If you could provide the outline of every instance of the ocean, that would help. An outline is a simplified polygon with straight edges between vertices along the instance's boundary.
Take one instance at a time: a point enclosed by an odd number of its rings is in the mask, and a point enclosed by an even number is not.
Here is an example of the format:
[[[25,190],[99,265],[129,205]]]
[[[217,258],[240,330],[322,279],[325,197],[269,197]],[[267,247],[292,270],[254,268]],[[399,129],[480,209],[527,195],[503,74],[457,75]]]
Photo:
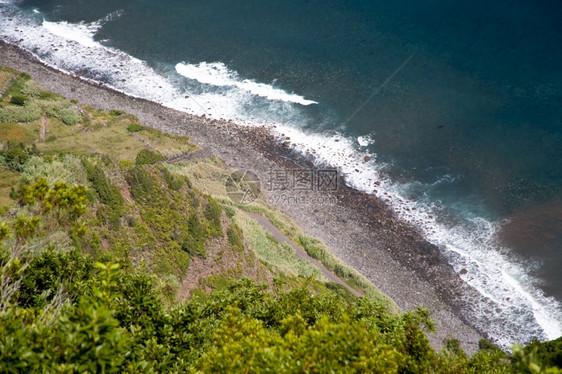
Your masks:
[[[315,163],[339,168],[348,185],[378,196],[388,202],[397,216],[419,228],[427,240],[439,246],[458,274],[481,295],[465,313],[501,347],[508,348],[516,342],[555,339],[562,335],[562,95],[562,4],[558,1],[467,2],[398,0],[393,2],[366,0],[204,1],[0,0],[0,38],[30,51],[49,66],[182,111],[218,119],[229,119],[249,126],[268,125],[273,133],[289,137],[295,151],[315,154]]]

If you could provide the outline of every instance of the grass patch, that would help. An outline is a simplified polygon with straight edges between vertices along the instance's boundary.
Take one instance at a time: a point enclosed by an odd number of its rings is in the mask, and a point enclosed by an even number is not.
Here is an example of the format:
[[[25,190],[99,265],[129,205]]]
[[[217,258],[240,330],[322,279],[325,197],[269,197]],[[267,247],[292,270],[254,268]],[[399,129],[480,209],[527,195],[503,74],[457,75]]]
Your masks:
[[[245,241],[260,260],[273,268],[278,272],[282,272],[296,276],[311,277],[318,279],[323,279],[322,274],[320,270],[305,260],[296,258],[294,249],[290,246],[286,244],[282,244],[269,238],[268,233],[260,225],[243,213],[235,215],[235,222],[243,231]]]
[[[7,123],[1,125],[2,129],[0,132],[0,141],[5,142],[11,141],[15,143],[31,143],[36,137],[33,130],[37,127],[30,125],[24,125],[13,123]]]
[[[350,286],[355,289],[365,292],[370,297],[378,300],[388,307],[395,307],[394,303],[377,289],[365,278],[350,267],[344,264],[328,250],[328,249],[320,240],[301,233],[297,239],[297,243],[304,248],[307,253],[313,258],[321,262],[331,271],[343,280]]]
[[[146,144],[140,139],[132,135],[128,128],[133,123],[137,123],[138,119],[134,116],[127,114],[112,116],[107,112],[83,106],[89,120],[85,123],[79,123],[71,127],[67,126],[63,121],[52,116],[49,118],[48,129],[49,133],[56,136],[56,140],[50,143],[43,143],[39,145],[42,152],[49,153],[57,153],[61,151],[71,152],[77,154],[88,154],[95,153],[106,154],[118,161],[133,161],[142,150],[147,148]],[[195,150],[196,146],[187,140],[187,137],[179,137],[175,135],[161,133],[143,126],[141,130],[135,133],[147,141],[160,153],[165,157],[169,155],[178,155]]]
[[[18,105],[1,107],[0,110],[0,123],[11,123],[32,122],[41,119],[41,108],[35,103],[31,101],[22,106]]]

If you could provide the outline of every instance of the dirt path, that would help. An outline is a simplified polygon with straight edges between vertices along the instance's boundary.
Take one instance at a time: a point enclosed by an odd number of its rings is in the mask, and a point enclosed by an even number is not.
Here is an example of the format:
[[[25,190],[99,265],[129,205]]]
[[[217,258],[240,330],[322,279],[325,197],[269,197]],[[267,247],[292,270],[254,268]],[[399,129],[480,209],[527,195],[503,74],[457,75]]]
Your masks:
[[[46,136],[47,118],[45,114],[42,118],[42,124],[40,137],[42,141],[45,141]]]
[[[257,222],[264,229],[270,232],[274,239],[281,243],[286,243],[293,247],[295,250],[296,257],[300,259],[304,259],[320,269],[324,277],[330,282],[339,284],[343,286],[356,296],[360,297],[364,294],[352,288],[336,275],[329,270],[320,262],[316,260],[309,255],[299,246],[292,240],[278,229],[265,217],[257,213],[245,212],[245,213]]]

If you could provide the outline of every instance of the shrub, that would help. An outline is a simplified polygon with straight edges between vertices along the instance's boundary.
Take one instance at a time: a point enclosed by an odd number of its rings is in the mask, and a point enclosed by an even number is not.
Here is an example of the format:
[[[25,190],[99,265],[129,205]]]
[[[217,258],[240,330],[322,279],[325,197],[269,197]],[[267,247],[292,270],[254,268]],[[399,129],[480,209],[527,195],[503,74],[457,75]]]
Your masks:
[[[557,366],[562,369],[562,337],[557,338],[559,339],[545,342],[541,342],[536,339],[523,349],[526,354],[534,354],[538,360],[544,363],[549,366]]]
[[[92,186],[96,191],[101,202],[109,207],[107,218],[112,227],[119,228],[120,224],[120,220],[124,207],[124,200],[118,187],[113,184],[107,177],[102,168],[97,165],[92,164],[86,160],[83,160],[82,162],[88,178]]]
[[[78,113],[74,110],[69,108],[65,109],[63,109],[59,111],[60,118],[64,124],[71,126],[75,125],[80,122],[80,117]]]
[[[0,151],[0,155],[3,160],[3,165],[12,170],[18,171],[20,172],[24,170],[24,165],[28,160],[31,156],[39,154],[39,152],[34,143],[31,147],[27,147],[22,143],[16,144],[9,142],[6,147],[3,151]]]
[[[227,235],[229,244],[234,248],[240,252],[244,250],[243,235],[242,230],[236,224],[232,224],[227,230]]]
[[[131,132],[138,132],[142,130],[143,130],[143,126],[137,123],[131,123],[127,128],[128,131]]]
[[[33,81],[29,81],[24,84],[24,85],[22,89],[22,94],[28,97],[33,98],[39,98],[41,95],[42,89],[37,82]]]
[[[47,157],[39,157],[33,154],[25,163],[22,168],[21,184],[28,184],[32,183],[38,178],[43,177],[47,179],[51,186],[58,181],[65,181],[68,185],[81,184],[85,184],[87,180],[83,169],[80,160],[75,157],[70,155],[60,156],[54,160],[48,160]]]
[[[199,255],[205,258],[206,254],[204,244],[207,237],[207,232],[205,228],[202,224],[197,213],[193,213],[189,218],[188,223],[188,234],[182,243],[181,248],[188,253],[194,255]]]
[[[11,103],[15,105],[23,106],[28,99],[27,97],[20,95],[13,95],[10,100],[10,104]]]
[[[235,216],[236,212],[232,207],[228,206],[223,206],[223,208],[227,216],[227,217],[232,218]]]
[[[164,167],[161,168],[161,169],[164,179],[166,182],[169,188],[174,191],[178,191],[182,188],[183,182],[180,178],[176,178],[169,170]]]
[[[49,101],[45,102],[45,101],[40,102],[45,111],[48,116],[61,119],[60,118],[60,112],[64,109],[68,108],[69,106],[68,102],[62,101],[56,100],[58,101]]]
[[[56,136],[52,135],[50,136],[45,140],[47,143],[54,142],[57,138]]]
[[[208,199],[208,203],[205,210],[205,218],[209,221],[210,225],[209,231],[212,236],[221,236],[222,234],[221,212],[222,210],[220,206],[213,198],[209,196]]]
[[[138,153],[135,162],[138,165],[150,165],[160,161],[164,161],[164,157],[160,154],[147,148],[145,148]]]
[[[151,176],[144,168],[139,166],[135,166],[129,170],[126,179],[131,189],[131,194],[135,200],[140,201],[147,200],[151,195],[153,191],[155,183]]]
[[[121,110],[118,110],[114,109],[109,111],[109,115],[116,117],[125,114],[125,112]]]
[[[17,122],[31,122],[41,119],[41,110],[39,106],[32,103],[33,104],[22,106],[11,106],[0,108],[0,123]]]

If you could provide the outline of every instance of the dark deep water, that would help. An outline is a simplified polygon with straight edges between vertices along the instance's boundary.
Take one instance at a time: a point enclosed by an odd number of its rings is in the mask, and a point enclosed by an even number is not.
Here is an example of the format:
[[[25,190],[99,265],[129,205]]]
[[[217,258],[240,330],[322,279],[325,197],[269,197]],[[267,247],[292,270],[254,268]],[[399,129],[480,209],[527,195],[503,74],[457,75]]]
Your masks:
[[[447,248],[456,270],[469,269],[468,280],[503,309],[497,320],[481,322],[499,343],[507,346],[516,340],[555,338],[561,334],[562,269],[562,35],[562,4],[558,1],[465,2],[435,1],[268,1],[92,0],[86,1],[0,0],[0,34],[4,40],[18,41],[48,63],[108,84],[134,95],[146,97],[186,111],[249,122],[272,122],[317,134],[336,129],[349,140],[349,149],[335,148],[333,153],[352,151],[376,156],[369,165],[345,166],[342,158],[323,160],[344,168],[351,184],[374,193],[372,179],[385,178],[386,192],[406,198],[427,214],[418,217],[406,214],[398,198],[392,200],[398,214],[423,228],[429,240]],[[136,66],[126,59],[131,56],[147,62],[155,78],[141,84],[134,81]],[[303,136],[301,142],[312,148],[327,144]],[[508,302],[520,291],[522,309]],[[517,323],[538,326],[519,333]],[[520,316],[513,327],[504,321]],[[61,42],[56,54],[49,45]],[[77,40],[75,35],[85,35],[89,42]],[[439,215],[438,221],[428,218],[430,212]],[[503,320],[507,325],[490,328]],[[489,285],[500,277],[505,281]],[[102,57],[113,52],[112,59]]]

